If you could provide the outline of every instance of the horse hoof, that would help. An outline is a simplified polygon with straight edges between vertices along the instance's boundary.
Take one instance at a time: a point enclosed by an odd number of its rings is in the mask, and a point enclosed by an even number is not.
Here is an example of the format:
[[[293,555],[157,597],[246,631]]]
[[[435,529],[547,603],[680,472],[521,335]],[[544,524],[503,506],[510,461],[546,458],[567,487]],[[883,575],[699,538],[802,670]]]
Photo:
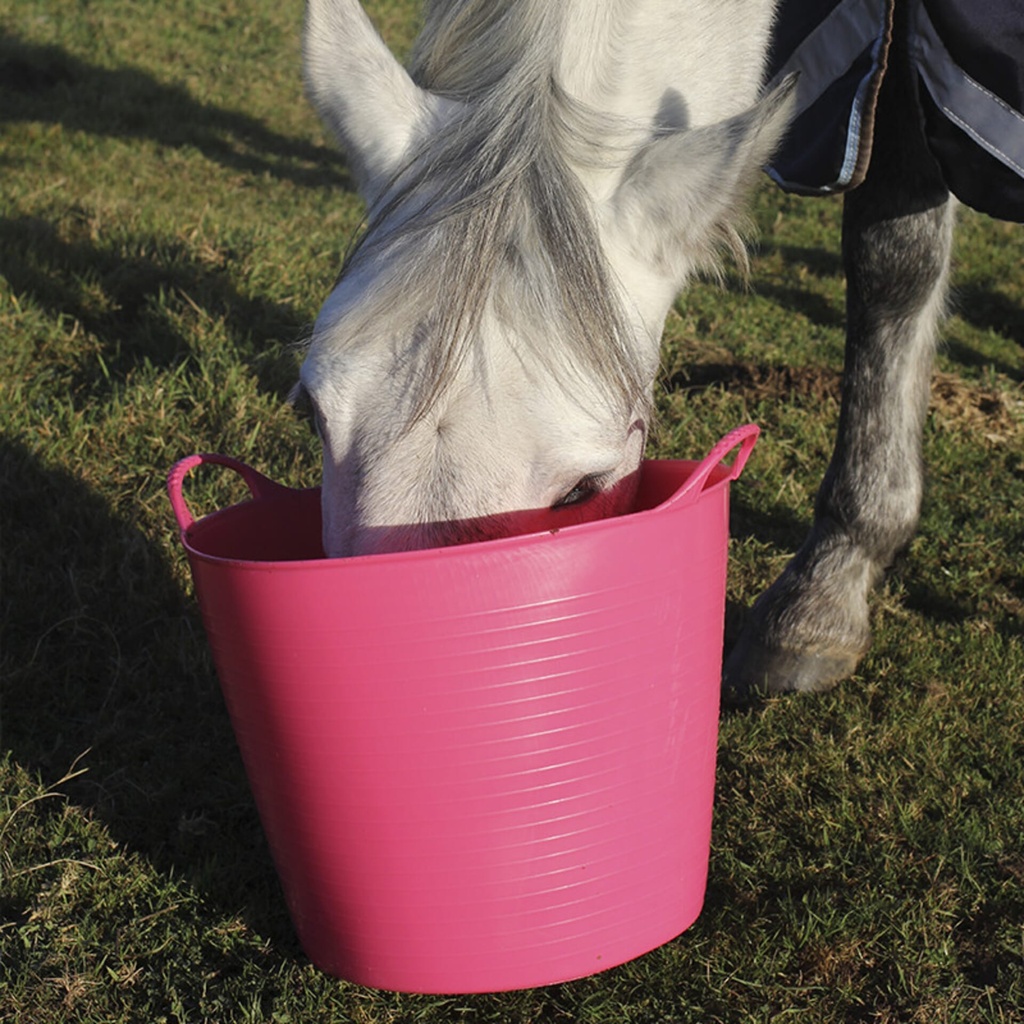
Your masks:
[[[807,650],[771,649],[752,637],[744,635],[726,660],[723,671],[722,692],[724,703],[741,706],[758,696],[789,691],[812,693],[826,692],[853,673],[863,653],[835,649],[819,651]]]

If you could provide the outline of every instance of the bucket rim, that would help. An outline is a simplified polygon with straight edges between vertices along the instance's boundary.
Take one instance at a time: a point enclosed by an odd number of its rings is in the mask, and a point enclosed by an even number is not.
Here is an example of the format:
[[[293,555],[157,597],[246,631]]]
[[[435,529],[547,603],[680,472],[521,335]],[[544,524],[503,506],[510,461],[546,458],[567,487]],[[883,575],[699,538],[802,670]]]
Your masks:
[[[179,524],[179,538],[189,557],[220,566],[266,572],[300,568],[304,571],[325,571],[341,565],[355,566],[433,562],[536,545],[623,529],[623,524],[649,520],[697,503],[725,489],[740,476],[760,433],[758,425],[746,424],[727,433],[702,460],[670,459],[643,459],[640,467],[685,465],[692,468],[676,489],[666,498],[651,507],[575,524],[454,545],[335,558],[322,555],[316,558],[261,560],[222,556],[204,551],[190,543],[190,534],[211,521],[252,505],[311,498],[321,492],[321,487],[293,488],[271,481],[250,467],[227,456],[205,454],[190,456],[180,460],[169,472],[167,487]],[[185,506],[181,491],[184,477],[190,469],[205,462],[211,462],[233,468],[243,476],[253,494],[252,498],[214,511],[194,521]],[[731,466],[724,464],[723,459],[737,446],[739,450]]]

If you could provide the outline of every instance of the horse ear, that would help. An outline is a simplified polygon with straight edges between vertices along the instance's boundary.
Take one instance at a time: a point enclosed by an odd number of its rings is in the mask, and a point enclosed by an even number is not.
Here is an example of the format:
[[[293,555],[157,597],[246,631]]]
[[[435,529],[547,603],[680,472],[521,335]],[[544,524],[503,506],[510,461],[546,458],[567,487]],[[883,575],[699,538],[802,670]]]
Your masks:
[[[729,233],[728,225],[742,213],[743,203],[757,176],[785,134],[793,110],[794,74],[746,112],[723,122],[666,134],[648,143],[633,157],[612,199],[612,221],[634,255],[681,286],[695,265],[714,258],[714,250]]]
[[[307,0],[303,51],[305,82],[308,95],[323,121],[345,150],[361,193],[369,203],[408,160],[410,147],[419,131],[430,125],[441,109],[442,100],[416,86],[376,31],[358,0]]]

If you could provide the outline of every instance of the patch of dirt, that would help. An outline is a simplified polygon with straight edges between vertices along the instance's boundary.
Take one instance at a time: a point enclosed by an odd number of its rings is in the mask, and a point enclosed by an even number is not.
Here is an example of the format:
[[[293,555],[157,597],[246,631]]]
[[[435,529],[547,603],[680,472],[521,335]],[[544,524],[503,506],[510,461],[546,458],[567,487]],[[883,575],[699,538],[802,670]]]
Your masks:
[[[838,403],[841,398],[842,373],[829,367],[811,366],[788,367],[738,362],[734,363],[697,363],[675,372],[664,382],[668,392],[690,392],[719,387],[754,401],[765,400],[816,403],[826,400]],[[954,374],[937,371],[932,382],[931,412],[941,428],[972,434],[996,445],[1024,439],[1024,386],[1002,388],[966,381]]]
[[[939,426],[961,432],[969,432],[997,446],[1024,437],[1024,388],[1004,390],[965,381],[953,374],[938,372],[933,378],[931,411]]]
[[[851,987],[861,982],[866,971],[873,967],[875,962],[869,952],[854,939],[826,944],[817,943],[804,949],[800,957],[801,980],[807,985],[824,985],[830,987]]]
[[[733,393],[740,393],[753,400],[805,401],[810,400],[817,402],[826,399],[838,402],[841,394],[841,373],[830,368],[813,366],[789,367],[738,362],[726,364],[695,364],[673,374],[666,383],[668,391],[692,391],[721,386]]]

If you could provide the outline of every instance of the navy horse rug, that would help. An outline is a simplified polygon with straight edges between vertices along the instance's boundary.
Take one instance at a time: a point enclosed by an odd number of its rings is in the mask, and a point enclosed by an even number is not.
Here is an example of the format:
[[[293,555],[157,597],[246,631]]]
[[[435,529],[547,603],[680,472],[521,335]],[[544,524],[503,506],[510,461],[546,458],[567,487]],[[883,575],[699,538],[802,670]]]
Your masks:
[[[863,180],[870,158],[875,106],[889,60],[898,59],[893,42],[894,4],[909,4],[907,54],[915,72],[918,108],[931,151],[951,192],[965,204],[1003,220],[1024,220],[1024,1],[1012,0],[782,0],[776,29],[769,73],[774,83],[793,72],[799,72],[796,119],[787,140],[768,171],[785,190],[807,194],[839,193],[855,187]]]

